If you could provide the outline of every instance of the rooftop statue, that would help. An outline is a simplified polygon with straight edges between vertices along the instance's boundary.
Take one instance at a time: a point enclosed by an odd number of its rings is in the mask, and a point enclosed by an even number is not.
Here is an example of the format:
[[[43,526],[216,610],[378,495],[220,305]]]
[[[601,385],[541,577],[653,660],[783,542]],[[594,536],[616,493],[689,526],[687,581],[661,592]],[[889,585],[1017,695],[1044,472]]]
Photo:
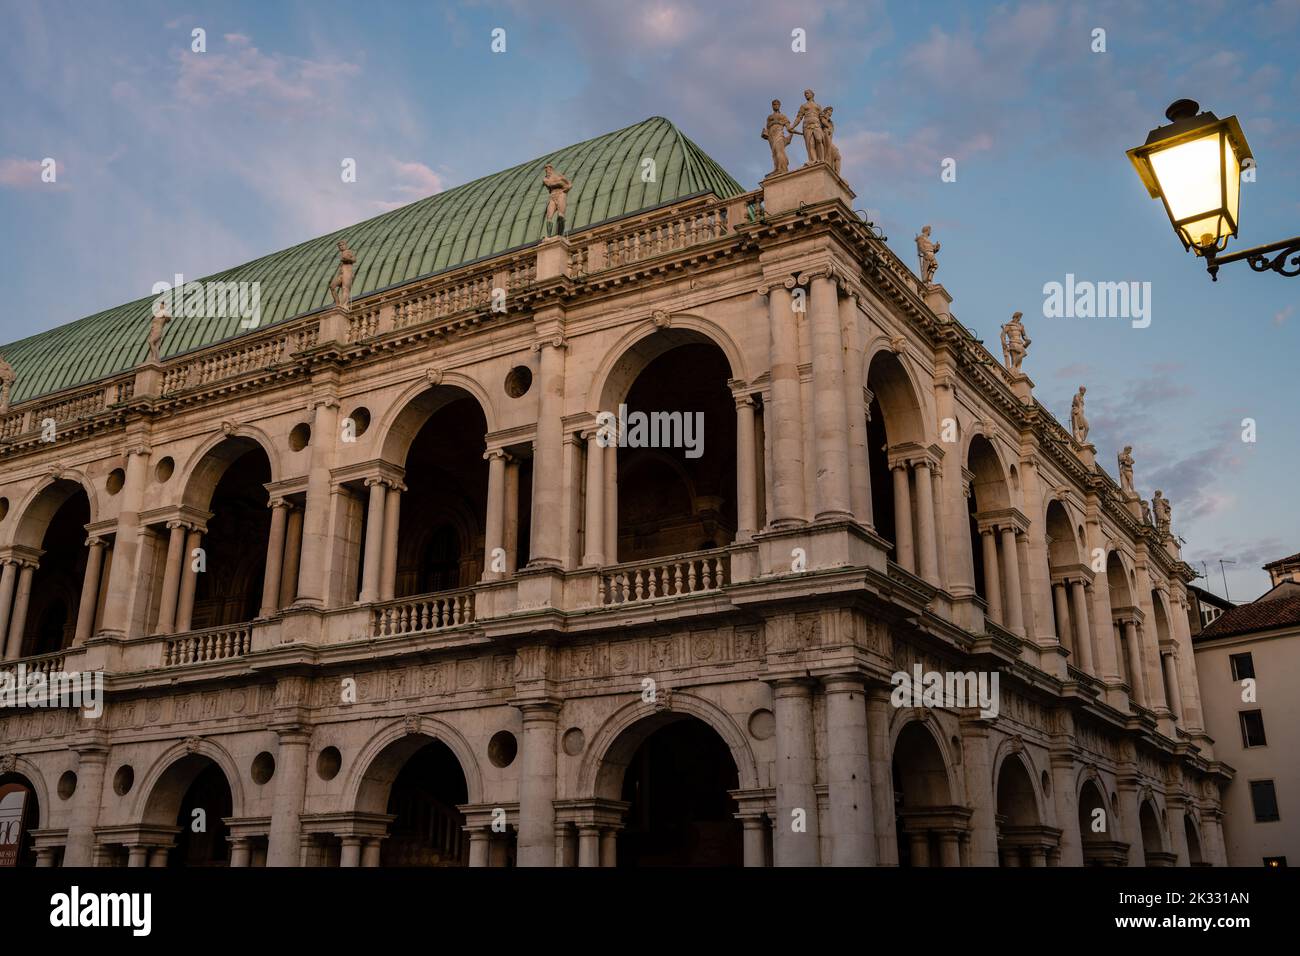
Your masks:
[[[1071,426],[1074,440],[1080,444],[1086,444],[1090,428],[1085,415],[1085,401],[1086,387],[1081,385],[1072,402],[1071,415]]]
[[[1135,494],[1133,469],[1134,465],[1134,459],[1132,455],[1132,445],[1124,447],[1123,451],[1118,456],[1118,461],[1121,489],[1126,494]]]
[[[794,137],[789,119],[781,111],[781,101],[774,99],[771,104],[772,112],[767,119],[761,137],[768,140],[772,155],[774,167],[772,175],[786,173],[790,169],[786,149]]]
[[[12,387],[16,379],[16,375],[11,364],[0,354],[0,413],[6,412],[10,406],[10,395]]]
[[[1152,502],[1157,530],[1163,536],[1168,535],[1171,529],[1172,507],[1168,499],[1164,497],[1161,490],[1156,490]]]
[[[350,310],[351,298],[351,291],[354,275],[354,268],[357,260],[356,255],[348,246],[346,239],[340,239],[337,244],[339,252],[339,263],[336,273],[329,286],[329,291],[337,307],[345,312]]]
[[[1023,360],[1032,341],[1025,333],[1025,329],[1021,319],[1023,314],[1017,310],[1008,322],[1001,327],[1001,342],[1004,358],[1004,363],[1011,371],[1020,371]]]
[[[162,295],[154,302],[152,319],[148,336],[148,351],[147,364],[158,364],[161,359],[161,347],[166,327],[172,319],[169,312],[166,295]]]
[[[932,281],[938,266],[936,253],[940,250],[941,244],[931,240],[931,225],[925,225],[915,240],[919,258],[923,285],[929,285]]]
[[[841,158],[840,152],[833,142],[834,126],[832,119],[833,107],[827,106],[822,111],[822,120],[824,131],[826,154],[826,160],[838,176],[840,172]]]
[[[567,193],[572,187],[572,182],[562,174],[558,173],[551,164],[545,164],[544,169],[543,184],[549,193],[545,214],[543,238],[549,235],[564,235]],[[553,218],[555,222],[555,228],[553,233],[551,227]]]
[[[805,103],[801,105],[795,117],[793,127],[798,127],[802,123],[802,130],[793,129],[803,135],[808,157],[806,165],[827,161],[822,115],[822,109],[814,100],[814,90],[808,89],[804,91]]]

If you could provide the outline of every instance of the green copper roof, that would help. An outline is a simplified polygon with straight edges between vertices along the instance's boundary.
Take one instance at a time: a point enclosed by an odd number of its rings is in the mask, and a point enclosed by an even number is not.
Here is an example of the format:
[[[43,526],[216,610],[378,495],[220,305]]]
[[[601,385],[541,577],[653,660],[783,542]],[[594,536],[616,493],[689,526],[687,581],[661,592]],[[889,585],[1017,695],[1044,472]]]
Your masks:
[[[706,192],[724,199],[744,191],[732,177],[665,118],[653,117],[634,125],[563,149],[410,204],[349,227],[199,280],[260,283],[262,327],[330,305],[328,286],[338,264],[337,240],[345,237],[358,259],[352,294],[353,298],[536,242],[542,234],[547,194],[541,183],[543,165],[551,163],[574,184],[568,196],[566,232]],[[153,296],[146,297],[1,347],[17,376],[10,400],[17,402],[107,377],[134,367],[145,360]],[[192,318],[181,315],[168,324],[162,350],[164,359],[241,334],[239,317]],[[646,157],[654,160],[654,179],[646,182],[641,175]]]

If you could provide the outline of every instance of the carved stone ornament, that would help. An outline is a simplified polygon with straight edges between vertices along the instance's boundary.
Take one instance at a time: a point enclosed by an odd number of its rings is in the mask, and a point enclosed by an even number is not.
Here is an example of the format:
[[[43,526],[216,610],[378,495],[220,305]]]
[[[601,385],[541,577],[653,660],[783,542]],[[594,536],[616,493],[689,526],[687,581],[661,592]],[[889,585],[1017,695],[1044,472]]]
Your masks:
[[[15,755],[11,754],[0,755],[0,774],[14,773],[17,765],[17,759]]]
[[[671,711],[673,704],[673,693],[672,689],[663,689],[657,691],[655,697],[654,708],[656,712]]]
[[[405,732],[409,735],[417,735],[422,733],[423,719],[419,714],[407,714],[404,719],[403,723]]]
[[[199,751],[202,743],[202,738],[198,736],[190,736],[185,738],[184,743],[185,750],[189,754],[193,754]]]
[[[442,369],[434,367],[426,370],[425,376],[427,381],[432,385],[439,385],[442,383],[444,374]]]
[[[221,424],[221,429],[224,435],[228,437],[233,435],[238,431],[239,425],[231,420],[224,420]]]
[[[661,329],[670,327],[671,321],[669,313],[663,310],[654,310],[651,315],[651,319],[654,325]]]

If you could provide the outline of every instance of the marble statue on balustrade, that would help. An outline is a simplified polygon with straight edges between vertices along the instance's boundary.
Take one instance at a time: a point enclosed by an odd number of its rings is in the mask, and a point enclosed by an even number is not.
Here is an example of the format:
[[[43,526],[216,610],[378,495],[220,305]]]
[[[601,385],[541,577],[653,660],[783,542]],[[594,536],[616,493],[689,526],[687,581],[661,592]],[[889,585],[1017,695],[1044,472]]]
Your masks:
[[[1136,495],[1134,484],[1134,459],[1132,455],[1132,446],[1128,444],[1118,456],[1118,464],[1121,490],[1127,498]]]
[[[771,104],[772,112],[767,119],[761,137],[768,141],[771,150],[774,168],[770,176],[789,172],[789,163],[786,149],[794,137],[789,119],[781,112],[781,101],[774,99]]]
[[[562,174],[556,171],[551,164],[546,164],[544,168],[543,185],[548,191],[549,196],[545,212],[543,238],[551,235],[560,236],[564,234],[567,202],[567,194],[572,187],[572,182]]]
[[[1071,414],[1071,429],[1075,441],[1081,445],[1086,445],[1090,427],[1085,415],[1085,404],[1086,386],[1080,386],[1072,401]]]
[[[1152,505],[1154,512],[1156,527],[1162,537],[1170,534],[1172,517],[1172,507],[1169,499],[1164,497],[1161,490],[1157,489],[1154,494]]]
[[[11,364],[0,354],[0,413],[8,411],[10,404],[10,398],[12,387],[17,378]]]
[[[832,119],[833,107],[827,106],[822,110],[822,121],[826,154],[826,160],[836,174],[840,175],[841,157],[840,152],[833,142],[834,126]]]
[[[153,303],[153,313],[147,341],[148,349],[147,364],[158,364],[161,359],[161,348],[166,328],[172,319],[165,296],[161,296]]]
[[[920,264],[922,285],[927,286],[931,284],[938,267],[937,254],[941,247],[940,243],[931,240],[931,226],[927,224],[922,228],[921,232],[915,239]]]
[[[1020,372],[1022,364],[1032,340],[1026,335],[1021,312],[1017,310],[1008,322],[1001,327],[1001,344],[1006,367],[1013,372]]]
[[[822,116],[822,108],[814,101],[814,90],[808,89],[804,91],[805,103],[800,106],[793,123],[793,131],[803,136],[808,158],[805,166],[827,161],[825,137]],[[802,124],[802,129],[797,128]]]
[[[1150,502],[1146,499],[1140,499],[1141,513],[1141,520],[1143,525],[1152,525],[1152,515]]]
[[[348,247],[346,239],[340,239],[337,244],[339,252],[339,265],[329,287],[329,291],[337,308],[345,312],[350,311],[351,299],[351,291],[357,258],[355,253]]]

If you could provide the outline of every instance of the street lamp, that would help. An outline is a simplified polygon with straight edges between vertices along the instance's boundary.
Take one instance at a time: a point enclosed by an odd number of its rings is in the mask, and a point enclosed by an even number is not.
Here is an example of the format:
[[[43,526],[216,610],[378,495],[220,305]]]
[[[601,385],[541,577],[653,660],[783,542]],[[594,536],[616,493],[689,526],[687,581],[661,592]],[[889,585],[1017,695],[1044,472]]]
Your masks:
[[[1165,113],[1171,124],[1151,130],[1144,144],[1126,152],[1152,198],[1161,199],[1173,227],[1185,248],[1206,259],[1207,270],[1215,282],[1220,264],[1245,259],[1254,271],[1274,271],[1283,276],[1300,276],[1300,236],[1220,257],[1230,238],[1238,235],[1241,171],[1246,160],[1254,160],[1236,116],[1221,120],[1211,112],[1198,112],[1200,104],[1184,98],[1173,103]]]

